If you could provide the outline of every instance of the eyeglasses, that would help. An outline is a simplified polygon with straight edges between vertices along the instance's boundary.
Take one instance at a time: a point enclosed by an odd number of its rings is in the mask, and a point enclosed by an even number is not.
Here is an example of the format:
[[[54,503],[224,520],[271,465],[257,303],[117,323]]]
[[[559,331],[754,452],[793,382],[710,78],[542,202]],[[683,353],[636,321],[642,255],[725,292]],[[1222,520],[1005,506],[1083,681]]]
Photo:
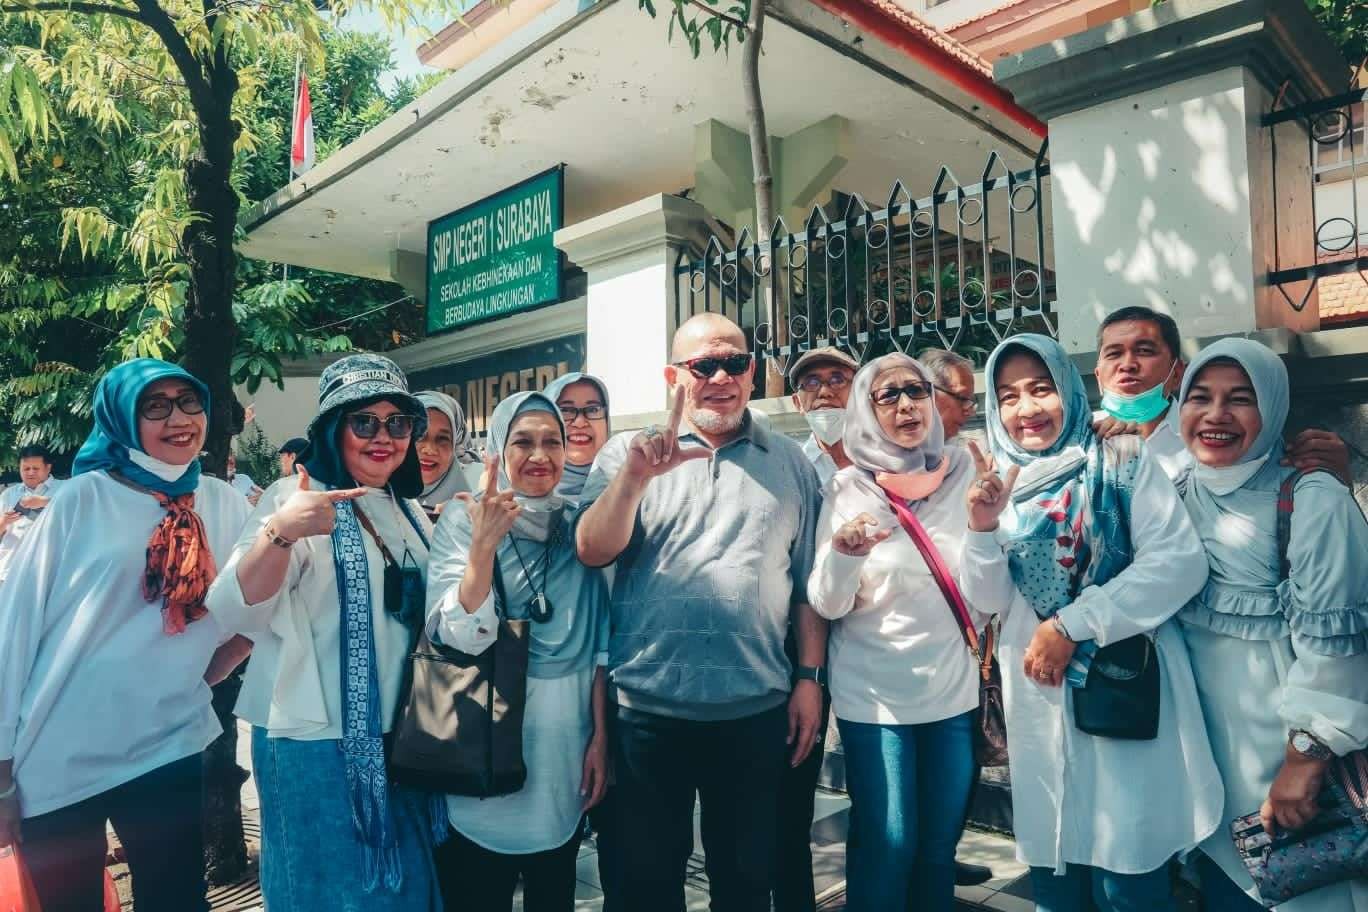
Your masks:
[[[715,375],[719,368],[723,370],[730,376],[738,376],[745,373],[752,364],[752,355],[748,353],[739,353],[725,356],[707,356],[676,362],[674,366],[687,368],[695,377],[705,380]]]
[[[956,393],[942,386],[935,385],[935,389],[954,399],[965,411],[977,411],[977,400],[971,396],[964,396]]]
[[[383,424],[388,435],[394,439],[405,439],[411,436],[414,429],[416,419],[411,415],[396,413],[383,418],[370,412],[358,412],[346,416],[347,426],[356,437],[363,439],[375,438]]]
[[[873,392],[871,396],[872,401],[877,405],[886,407],[897,404],[900,398],[904,396],[913,401],[924,400],[931,397],[933,390],[933,384],[913,382],[900,387],[884,387]]]
[[[564,422],[568,425],[577,420],[581,415],[588,421],[603,420],[606,416],[606,408],[600,404],[591,404],[585,407],[563,406],[558,406]]]
[[[816,393],[824,386],[834,391],[843,389],[849,385],[851,379],[849,375],[838,372],[824,380],[816,373],[809,374],[803,378],[798,385],[799,389],[809,393]]]
[[[179,409],[184,415],[193,415],[202,414],[205,410],[204,405],[198,394],[193,392],[186,392],[175,398],[164,396],[152,396],[138,404],[138,414],[143,419],[153,421],[166,419],[170,417],[174,409]]]

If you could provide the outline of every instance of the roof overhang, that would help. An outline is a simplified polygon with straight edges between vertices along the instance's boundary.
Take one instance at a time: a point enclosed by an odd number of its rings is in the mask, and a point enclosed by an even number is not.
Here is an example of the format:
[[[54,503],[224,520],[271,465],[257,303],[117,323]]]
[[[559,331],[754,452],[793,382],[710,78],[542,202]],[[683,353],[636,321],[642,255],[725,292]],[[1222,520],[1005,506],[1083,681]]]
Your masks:
[[[565,222],[566,226],[658,192],[676,192],[695,185],[694,125],[712,119],[744,132],[746,120],[740,84],[740,54],[705,53],[695,61],[682,40],[668,41],[666,19],[653,19],[628,1],[512,0],[545,6],[515,30],[468,61],[438,86],[244,215],[243,254],[261,259],[369,277],[395,279],[394,252],[424,253],[428,222],[558,163],[566,164]],[[785,137],[835,114],[849,121],[849,159],[835,182],[840,189],[880,202],[899,178],[919,196],[928,192],[942,163],[976,170],[956,177],[973,184],[990,150],[997,149],[1014,169],[1028,165],[1039,143],[1038,131],[1007,98],[985,94],[992,82],[941,36],[938,42],[874,0],[774,0],[767,26],[761,76],[769,130]]]

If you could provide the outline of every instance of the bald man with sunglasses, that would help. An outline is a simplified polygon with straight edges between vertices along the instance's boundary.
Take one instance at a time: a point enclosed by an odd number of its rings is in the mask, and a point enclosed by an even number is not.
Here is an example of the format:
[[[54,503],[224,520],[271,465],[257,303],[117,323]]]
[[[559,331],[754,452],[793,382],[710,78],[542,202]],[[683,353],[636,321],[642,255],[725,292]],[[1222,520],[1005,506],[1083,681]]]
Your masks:
[[[826,628],[807,603],[806,582],[812,566],[820,493],[818,477],[797,443],[755,422],[748,409],[756,368],[740,327],[717,314],[703,314],[680,325],[664,375],[673,402],[667,425],[616,436],[605,445],[585,486],[575,532],[579,556],[589,566],[615,565],[609,664],[618,710],[611,732],[625,909],[683,912],[686,864],[692,851],[695,796],[702,804],[702,834],[714,909],[769,912],[780,784],[785,765],[799,765],[811,751],[821,720]],[[783,647],[791,623],[797,633],[799,668],[793,669]]]

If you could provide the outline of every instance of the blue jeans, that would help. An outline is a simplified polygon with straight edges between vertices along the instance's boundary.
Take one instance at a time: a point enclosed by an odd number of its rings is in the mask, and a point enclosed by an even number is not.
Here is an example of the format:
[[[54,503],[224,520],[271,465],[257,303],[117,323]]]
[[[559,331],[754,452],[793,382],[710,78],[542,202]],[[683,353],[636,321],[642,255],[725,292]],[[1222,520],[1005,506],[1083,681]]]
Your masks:
[[[847,912],[895,912],[906,908],[911,895],[921,911],[940,912],[954,908],[955,848],[959,840],[974,771],[972,711],[940,721],[916,725],[883,725],[837,720],[845,753],[847,782],[852,804],[847,853]]]
[[[1210,912],[1263,912],[1264,906],[1252,898],[1233,882],[1216,863],[1203,853],[1199,855],[1198,866],[1201,882],[1201,892],[1204,908]]]
[[[1090,912],[1094,909],[1104,912],[1176,912],[1167,864],[1146,874],[1132,875],[1119,874],[1088,866],[1069,864],[1064,875],[1055,876],[1051,868],[1031,867],[1030,874],[1037,912]]]

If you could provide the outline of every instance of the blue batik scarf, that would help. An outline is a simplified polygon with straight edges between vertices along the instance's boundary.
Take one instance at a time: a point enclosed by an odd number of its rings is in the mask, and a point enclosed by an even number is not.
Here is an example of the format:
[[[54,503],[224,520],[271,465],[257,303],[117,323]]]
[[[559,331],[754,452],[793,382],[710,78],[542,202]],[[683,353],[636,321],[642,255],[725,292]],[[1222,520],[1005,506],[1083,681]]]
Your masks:
[[[1128,521],[1140,447],[1105,446],[1092,430],[1092,414],[1081,375],[1058,342],[1044,336],[1024,333],[997,346],[988,361],[985,373],[991,384],[987,401],[986,430],[992,454],[1000,470],[1013,463],[1023,468],[1012,496],[1014,517],[1006,531],[1010,571],[1016,587],[1042,620],[1075,601],[1082,589],[1108,582],[1133,561]],[[995,392],[998,363],[1023,349],[1039,357],[1050,373],[1063,405],[1063,431],[1047,450],[1034,452],[1021,448],[1003,426]],[[1068,685],[1083,687],[1098,646],[1093,639],[1079,642],[1064,677]],[[1108,457],[1107,450],[1130,452],[1126,457]]]
[[[335,503],[336,522],[331,537],[342,615],[340,643],[344,768],[354,825],[363,843],[363,887],[372,893],[382,880],[391,893],[402,889],[402,872],[395,821],[391,809],[385,758],[373,623],[372,590],[362,529],[350,499]],[[430,795],[427,810],[434,839],[439,843],[447,834],[445,801],[441,795]],[[404,502],[396,496],[395,501],[421,537],[423,533]]]

